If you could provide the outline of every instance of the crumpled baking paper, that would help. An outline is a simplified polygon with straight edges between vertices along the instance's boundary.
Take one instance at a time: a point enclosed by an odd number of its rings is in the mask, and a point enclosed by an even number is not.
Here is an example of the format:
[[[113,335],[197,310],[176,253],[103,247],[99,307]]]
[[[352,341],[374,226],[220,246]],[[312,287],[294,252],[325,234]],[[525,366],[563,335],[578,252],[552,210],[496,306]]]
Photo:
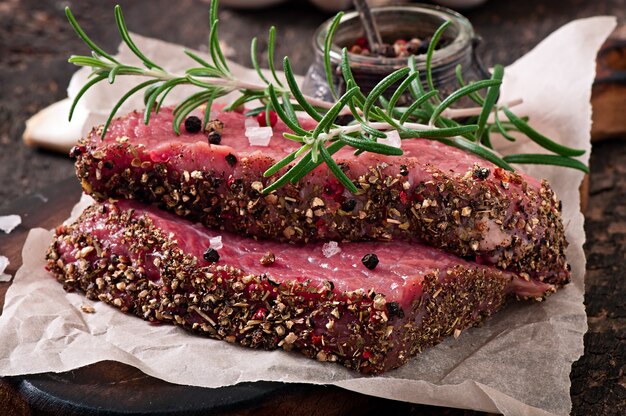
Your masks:
[[[536,177],[547,177],[563,202],[563,216],[570,244],[567,254],[572,267],[572,283],[542,303],[522,302],[513,303],[490,319],[482,327],[465,330],[458,339],[450,338],[416,357],[403,367],[378,377],[363,376],[332,363],[320,363],[295,353],[257,351],[189,334],[174,326],[153,326],[100,302],[93,302],[96,313],[86,314],[80,310],[86,299],[77,293],[65,293],[52,276],[45,272],[43,257],[52,233],[42,229],[32,230],[24,247],[24,262],[7,294],[4,312],[0,319],[0,375],[9,375],[65,371],[103,360],[116,360],[136,367],[148,374],[174,383],[210,387],[216,387],[257,380],[330,384],[366,394],[410,402],[480,410],[508,415],[567,415],[571,408],[569,375],[572,363],[583,353],[583,335],[587,328],[583,299],[585,270],[583,217],[579,209],[579,186],[583,177],[581,172],[562,168],[529,166],[525,169]],[[507,68],[501,98],[505,100],[522,97],[525,103],[516,109],[517,114],[528,114],[534,127],[557,141],[588,150],[581,160],[587,162],[590,150],[591,92],[597,50],[616,24],[612,17],[596,17],[571,22],[548,37],[532,51]],[[140,49],[153,49],[160,62],[167,60],[174,62],[180,58],[180,48],[136,36]],[[510,149],[527,150],[533,144],[519,141],[508,145]],[[105,92],[98,90],[88,103]]]

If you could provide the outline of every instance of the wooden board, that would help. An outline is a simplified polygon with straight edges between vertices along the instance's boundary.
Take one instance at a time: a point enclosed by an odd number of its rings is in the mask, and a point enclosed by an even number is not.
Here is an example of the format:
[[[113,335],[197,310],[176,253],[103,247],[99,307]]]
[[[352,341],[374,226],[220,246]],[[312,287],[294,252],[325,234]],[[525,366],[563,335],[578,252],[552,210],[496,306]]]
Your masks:
[[[23,415],[37,414],[60,415],[194,415],[210,413],[220,415],[274,415],[279,414],[302,415],[357,415],[374,413],[418,415],[479,415],[484,413],[454,409],[446,409],[430,406],[422,406],[367,396],[330,386],[268,382],[242,383],[234,386],[212,389],[172,384],[146,375],[134,367],[116,362],[104,361],[75,370],[59,374],[49,373],[0,379],[0,414]],[[29,229],[37,227],[52,229],[68,217],[73,205],[78,201],[81,191],[76,179],[71,177],[53,186],[15,201],[0,211],[0,215],[17,214],[22,216],[22,224],[8,235],[0,234],[0,253],[8,257],[11,263],[6,272],[13,275],[22,263],[21,250]],[[0,312],[4,302],[4,298],[10,283],[0,283]]]

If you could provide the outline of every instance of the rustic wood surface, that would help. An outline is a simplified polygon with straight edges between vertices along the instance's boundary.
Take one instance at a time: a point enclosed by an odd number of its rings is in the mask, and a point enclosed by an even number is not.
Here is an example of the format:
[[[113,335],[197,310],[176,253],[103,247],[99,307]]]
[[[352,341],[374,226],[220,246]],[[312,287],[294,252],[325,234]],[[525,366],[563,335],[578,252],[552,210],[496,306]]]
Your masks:
[[[72,180],[73,166],[67,157],[25,147],[20,140],[25,120],[34,113],[65,96],[65,88],[74,69],[66,60],[70,54],[88,52],[65,21],[63,6],[70,5],[83,26],[96,41],[113,50],[119,41],[113,22],[112,1],[70,1],[4,0],[0,3],[0,196],[0,215],[20,212],[24,223],[10,235],[0,235],[0,253],[12,259],[11,274],[19,263],[21,245],[29,228],[35,226],[52,227],[66,217],[79,192],[79,186]],[[626,255],[626,153],[623,129],[609,135],[615,138],[595,144],[591,159],[590,194],[586,217],[588,267],[585,302],[587,307],[589,331],[585,336],[585,354],[572,368],[573,415],[626,415],[626,273],[623,266]],[[553,30],[575,18],[603,14],[615,14],[621,24],[626,23],[626,8],[623,0],[588,0],[540,1],[490,0],[482,7],[465,12],[484,41],[480,52],[486,65],[510,63],[526,52]],[[317,25],[330,16],[301,1],[293,0],[278,7],[255,11],[220,9],[221,37],[232,52],[231,59],[249,66],[248,43],[253,36],[259,36],[261,49],[268,27],[274,23],[279,29],[277,56],[289,55],[297,72],[303,73],[312,61],[311,36]],[[420,406],[369,397],[329,387],[292,386],[288,387],[267,385],[267,394],[257,388],[254,399],[215,409],[218,414],[363,414],[370,413],[474,415],[478,412]],[[175,3],[164,0],[121,1],[128,25],[135,32],[202,49],[207,37],[206,13],[208,1],[184,0]],[[151,393],[174,387],[148,377],[129,367],[110,362],[70,373],[81,391],[127,401],[128,405],[141,396],[141,386],[150,386]],[[72,409],[55,407],[41,395],[29,396],[17,380],[0,380],[0,414],[19,415],[42,414],[67,414]],[[51,378],[30,379],[32,385],[51,386]],[[3,302],[8,283],[0,283],[0,306]],[[123,378],[125,395],[113,395]],[[109,390],[102,392],[103,379]],[[96,373],[99,380],[90,379]]]

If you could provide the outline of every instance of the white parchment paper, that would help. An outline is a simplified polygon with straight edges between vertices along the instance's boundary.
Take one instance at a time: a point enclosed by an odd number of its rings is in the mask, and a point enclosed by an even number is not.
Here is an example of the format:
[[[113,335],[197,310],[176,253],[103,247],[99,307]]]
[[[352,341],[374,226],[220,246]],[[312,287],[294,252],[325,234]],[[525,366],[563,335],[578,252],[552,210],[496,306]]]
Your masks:
[[[44,269],[43,257],[52,233],[39,228],[31,231],[23,250],[24,262],[7,294],[4,312],[0,319],[0,376],[47,372],[61,372],[103,360],[116,360],[136,367],[148,374],[174,383],[210,387],[226,386],[245,381],[265,380],[330,384],[367,394],[405,401],[522,415],[568,414],[571,408],[569,376],[572,364],[583,352],[583,335],[587,328],[583,300],[585,271],[583,217],[580,212],[578,188],[583,174],[573,170],[529,166],[526,171],[536,176],[548,178],[563,202],[563,214],[570,245],[567,254],[573,270],[572,283],[543,303],[514,303],[488,320],[484,326],[464,331],[458,339],[451,338],[421,354],[404,366],[379,377],[365,377],[332,363],[320,363],[295,353],[257,351],[189,334],[174,326],[153,326],[99,302],[92,303],[79,294],[64,292],[59,284]],[[591,120],[590,96],[597,50],[615,26],[615,18],[597,17],[576,21],[564,26],[507,69],[502,92],[502,100],[522,97],[525,103],[515,112],[529,115],[533,126],[557,141],[588,150],[581,160],[587,161],[590,149],[589,135]],[[136,41],[144,51],[152,46],[156,57],[172,51],[159,42],[137,37]],[[81,310],[83,304],[91,304],[96,312],[88,315]],[[86,113],[96,103],[87,99]],[[533,144],[512,144],[520,150]]]

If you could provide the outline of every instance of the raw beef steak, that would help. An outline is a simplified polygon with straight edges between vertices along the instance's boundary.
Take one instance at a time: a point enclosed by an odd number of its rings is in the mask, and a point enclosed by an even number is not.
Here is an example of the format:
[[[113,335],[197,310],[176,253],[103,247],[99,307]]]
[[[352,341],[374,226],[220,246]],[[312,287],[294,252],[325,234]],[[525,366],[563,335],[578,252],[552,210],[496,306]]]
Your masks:
[[[379,373],[400,366],[424,348],[479,322],[499,309],[509,296],[540,297],[556,289],[550,284],[525,279],[494,267],[469,262],[431,247],[402,241],[329,244],[311,243],[305,246],[257,240],[226,232],[218,232],[186,221],[160,210],[129,201],[90,206],[75,224],[59,227],[47,255],[48,267],[67,290],[80,289],[91,299],[98,299],[147,320],[173,323],[197,333],[254,348],[296,350],[322,361],[336,361],[363,373]],[[365,254],[375,254],[380,262],[371,270],[361,261]]]
[[[103,142],[100,138],[101,129],[96,129],[71,152],[76,158],[77,174],[85,191],[101,201],[111,197],[134,199],[150,203],[210,227],[259,238],[300,243],[319,241],[386,241],[399,240],[426,243],[468,259],[523,274],[528,278],[561,285],[569,281],[569,270],[564,254],[566,243],[560,212],[560,204],[549,185],[526,175],[507,172],[478,157],[428,139],[411,139],[402,141],[403,157],[392,157],[366,153],[356,157],[345,147],[336,156],[341,167],[360,190],[356,196],[350,193],[322,166],[296,184],[290,184],[266,196],[260,192],[279,177],[263,178],[262,172],[295,149],[298,144],[281,137],[287,128],[279,121],[269,147],[252,147],[245,135],[245,117],[238,113],[213,112],[224,124],[220,145],[209,144],[205,132],[175,134],[172,130],[172,111],[164,108],[146,126],[139,111],[113,121]]]

